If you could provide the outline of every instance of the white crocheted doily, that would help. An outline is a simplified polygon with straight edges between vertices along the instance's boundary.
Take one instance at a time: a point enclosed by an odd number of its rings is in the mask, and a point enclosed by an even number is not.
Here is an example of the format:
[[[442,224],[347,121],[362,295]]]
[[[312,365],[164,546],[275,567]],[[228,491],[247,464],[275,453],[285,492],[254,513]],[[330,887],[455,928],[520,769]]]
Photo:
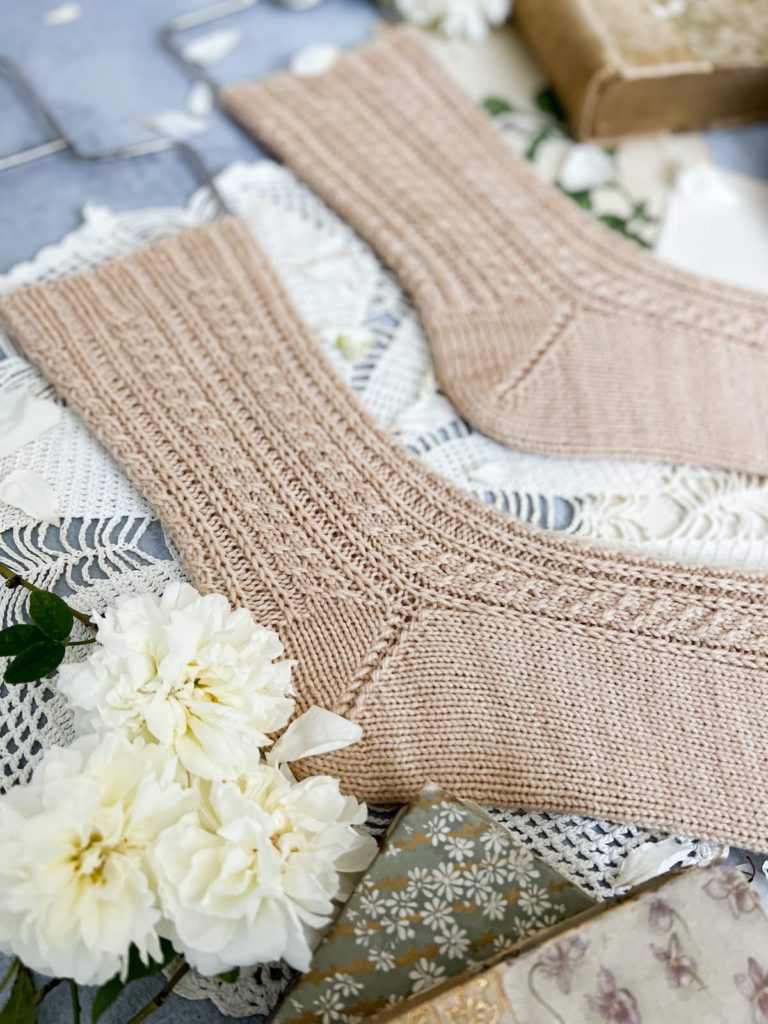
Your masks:
[[[415,314],[398,285],[365,244],[284,167],[267,161],[228,168],[218,181],[233,210],[246,219],[278,269],[300,311],[340,374],[339,387],[350,386],[381,426],[397,435],[412,451],[465,490],[532,524],[564,530],[574,536],[677,560],[763,571],[768,567],[768,490],[765,480],[736,474],[644,463],[547,459],[512,451],[473,431],[435,388],[430,351]],[[60,531],[33,521],[8,505],[0,505],[0,544],[5,562],[38,585],[56,588],[83,609],[103,608],[119,594],[159,589],[185,573],[148,506],[107,454],[66,408],[57,427],[0,461],[0,479],[18,466],[39,471],[57,493],[64,518]],[[83,227],[0,278],[0,293],[79,270],[138,249],[152,239],[212,219],[215,210],[203,190],[183,209],[153,209],[116,214],[102,207],[87,207]],[[611,895],[611,881],[627,852],[653,835],[638,828],[579,818],[507,810],[494,812],[519,838],[570,879],[596,895]],[[44,747],[72,739],[72,722],[54,683],[33,687],[0,688],[0,743],[5,786],[24,778]],[[288,981],[284,967],[272,965],[251,972],[234,986],[211,979],[189,978],[179,991],[193,998],[209,997],[228,1015],[266,1014]],[[37,394],[51,394],[47,386],[5,338],[0,338],[0,393],[23,387]],[[4,624],[19,619],[20,592],[1,590],[0,610]],[[719,851],[699,842],[686,862],[706,863]]]

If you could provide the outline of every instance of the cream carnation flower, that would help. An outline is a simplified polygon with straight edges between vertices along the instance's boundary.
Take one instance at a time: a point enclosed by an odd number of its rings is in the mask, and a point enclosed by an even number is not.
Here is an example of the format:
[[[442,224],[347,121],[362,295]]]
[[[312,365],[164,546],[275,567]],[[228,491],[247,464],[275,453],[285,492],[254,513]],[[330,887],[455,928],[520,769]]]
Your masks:
[[[103,616],[96,616],[98,647],[86,662],[62,667],[58,684],[80,716],[84,730],[117,731],[169,747],[189,773],[211,780],[231,779],[259,765],[262,748],[271,743],[267,734],[283,728],[293,713],[290,661],[275,662],[284,652],[277,634],[255,623],[249,610],[232,610],[223,595],[200,596],[189,584],[173,583],[160,598],[152,595],[126,597]]]
[[[482,40],[487,34],[489,26],[500,25],[508,18],[511,8],[511,0],[393,0],[396,9],[402,18],[417,25],[437,27],[441,33],[449,37],[462,38],[475,42]]]
[[[236,783],[199,784],[202,793],[201,810],[164,832],[154,849],[153,861],[166,913],[171,923],[169,938],[195,968],[210,976],[230,968],[283,959],[301,971],[309,968],[313,943],[334,912],[334,900],[347,892],[350,883],[342,873],[363,871],[377,850],[374,840],[353,827],[365,821],[366,807],[352,798],[341,795],[337,780],[319,775],[296,783],[285,770],[264,765],[247,779]]]
[[[175,823],[196,805],[196,793],[178,784],[178,763],[161,748],[113,735],[84,737],[65,749],[54,748],[46,753],[28,785],[15,787],[0,799],[0,950],[20,957],[27,966],[48,975],[71,978],[81,984],[100,984],[125,968],[130,945],[134,944],[143,958],[161,959],[157,927],[161,917],[153,875],[146,853],[162,829]]]

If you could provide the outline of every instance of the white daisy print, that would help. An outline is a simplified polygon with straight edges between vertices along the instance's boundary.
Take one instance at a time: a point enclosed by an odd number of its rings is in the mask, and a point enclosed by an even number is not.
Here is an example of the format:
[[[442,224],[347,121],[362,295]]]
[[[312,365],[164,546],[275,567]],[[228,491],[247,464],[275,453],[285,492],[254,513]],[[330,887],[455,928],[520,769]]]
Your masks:
[[[492,891],[492,885],[485,867],[473,863],[464,874],[464,886],[467,897],[479,902],[488,897]]]
[[[436,894],[450,900],[455,900],[463,893],[465,885],[464,875],[457,867],[451,864],[443,864],[434,869],[431,876],[430,886]]]
[[[453,912],[450,902],[436,898],[432,898],[425,901],[424,908],[421,915],[422,924],[429,928],[437,930],[442,930],[444,925],[451,921]]]
[[[478,901],[479,905],[482,910],[483,916],[491,920],[503,920],[509,902],[499,892],[491,892],[488,896]]]
[[[515,880],[519,885],[524,885],[539,878],[539,871],[533,854],[528,850],[522,847],[513,852],[508,859],[508,872],[510,880]]]
[[[415,937],[415,931],[410,916],[406,915],[398,915],[390,917],[384,919],[382,923],[385,933],[393,936],[399,941],[410,939]]]
[[[313,1002],[318,1012],[321,1020],[321,1024],[336,1024],[343,1019],[345,1006],[340,994],[332,989],[324,992]]]
[[[415,896],[406,890],[402,890],[391,893],[387,899],[385,904],[388,914],[392,914],[401,916],[415,914],[417,907]]]
[[[466,820],[466,810],[458,805],[451,803],[438,804],[439,815],[446,823],[458,823]]]
[[[552,905],[550,895],[545,888],[538,886],[532,886],[520,892],[519,899],[519,906],[529,916],[538,918],[543,914],[552,910]]]
[[[356,924],[353,932],[356,943],[363,948],[367,948],[377,931],[374,926],[373,928],[370,922],[363,921]]]
[[[363,990],[364,987],[362,983],[355,979],[349,974],[345,972],[339,972],[334,975],[331,981],[332,988],[342,996],[347,998],[356,995]]]
[[[469,948],[470,941],[466,931],[460,928],[457,924],[453,923],[445,928],[442,934],[435,937],[435,941],[440,954],[454,959],[463,957]]]
[[[459,837],[448,837],[444,843],[449,859],[454,861],[460,864],[465,862],[472,857],[474,850],[474,843],[470,840]]]
[[[486,856],[497,856],[505,852],[509,849],[511,837],[509,832],[500,826],[495,826],[490,828],[479,837],[479,841],[483,848]]]
[[[377,918],[384,914],[386,909],[386,898],[384,894],[374,890],[374,891],[365,892],[360,896],[359,905],[363,913],[369,917],[373,918]]]
[[[394,955],[388,950],[381,948],[373,948],[368,953],[368,959],[373,966],[382,971],[388,971],[394,969],[396,962]]]
[[[428,823],[425,829],[425,835],[430,839],[431,845],[436,846],[442,845],[450,833],[450,827],[446,822],[439,818]]]
[[[419,896],[428,885],[431,875],[431,871],[426,868],[417,867],[410,869],[407,873],[407,879],[405,891],[414,896]]]
[[[444,968],[436,963],[425,958],[421,958],[414,963],[412,970],[409,973],[409,977],[413,984],[413,992],[425,991],[435,985],[444,977],[445,973]]]
[[[510,859],[508,854],[490,854],[483,864],[487,878],[492,882],[499,885],[505,883],[512,877],[512,873],[510,869]]]

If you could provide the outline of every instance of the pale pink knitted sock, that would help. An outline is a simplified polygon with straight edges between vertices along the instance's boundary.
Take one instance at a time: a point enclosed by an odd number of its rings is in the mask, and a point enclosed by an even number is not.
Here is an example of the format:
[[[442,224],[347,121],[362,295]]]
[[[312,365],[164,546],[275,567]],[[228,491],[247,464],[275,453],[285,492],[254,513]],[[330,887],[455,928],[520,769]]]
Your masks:
[[[226,221],[153,244],[137,255],[0,299],[0,318],[142,488],[168,528],[199,588],[220,592],[280,633],[295,667],[300,706],[318,703],[359,720],[364,741],[312,766],[339,775],[351,791],[373,800],[405,800],[430,779],[461,795],[516,806],[577,812],[768,848],[768,762],[762,709],[768,689],[768,588],[763,580],[619,557],[531,530],[437,477],[373,423],[328,365],[244,224]]]
[[[238,120],[291,166],[378,250],[412,293],[432,345],[439,382],[461,413],[480,430],[517,448],[551,454],[649,458],[768,473],[768,299],[693,277],[663,265],[588,216],[551,187],[537,181],[527,166],[511,153],[488,119],[445,74],[409,28],[341,57],[328,73],[307,79],[287,75],[226,88],[222,101]]]

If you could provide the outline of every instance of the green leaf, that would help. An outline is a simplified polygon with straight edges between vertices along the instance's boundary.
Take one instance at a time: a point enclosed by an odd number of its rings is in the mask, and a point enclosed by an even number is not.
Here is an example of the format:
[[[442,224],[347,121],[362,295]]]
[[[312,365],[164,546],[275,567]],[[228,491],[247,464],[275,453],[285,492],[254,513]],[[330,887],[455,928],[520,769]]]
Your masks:
[[[586,190],[583,191],[573,192],[565,192],[569,197],[581,207],[586,210],[592,210],[592,202],[590,192]]]
[[[482,101],[482,105],[487,112],[492,116],[498,116],[503,114],[512,112],[513,108],[508,102],[500,98],[491,96],[486,98]]]
[[[565,112],[557,96],[552,87],[545,87],[537,93],[535,100],[535,104],[538,109],[550,115],[561,123],[566,123],[566,117]]]
[[[604,214],[598,219],[609,227],[623,234],[626,234],[627,227],[624,219],[612,214]]]
[[[217,978],[229,984],[233,984],[238,980],[240,972],[240,968],[236,967],[228,971],[217,975]]]
[[[104,1013],[118,998],[125,987],[125,983],[121,981],[120,976],[116,975],[99,988],[94,997],[91,1009],[91,1021],[95,1024]]]
[[[69,635],[72,629],[74,620],[72,612],[63,600],[54,593],[42,591],[34,591],[31,596],[29,606],[30,614],[33,621],[49,638],[55,641],[64,641]]]
[[[35,1000],[35,989],[31,976],[28,971],[22,969],[18,971],[8,1000],[0,1013],[0,1024],[35,1024],[36,1019]]]
[[[64,657],[65,651],[63,644],[45,640],[27,648],[14,658],[6,668],[4,680],[6,684],[12,685],[35,682],[52,673],[60,664]]]
[[[36,643],[45,641],[46,637],[36,625],[20,624],[8,627],[0,631],[0,656],[14,656]]]
[[[553,133],[548,129],[543,129],[533,138],[525,153],[525,158],[530,161],[533,161],[540,146]]]

